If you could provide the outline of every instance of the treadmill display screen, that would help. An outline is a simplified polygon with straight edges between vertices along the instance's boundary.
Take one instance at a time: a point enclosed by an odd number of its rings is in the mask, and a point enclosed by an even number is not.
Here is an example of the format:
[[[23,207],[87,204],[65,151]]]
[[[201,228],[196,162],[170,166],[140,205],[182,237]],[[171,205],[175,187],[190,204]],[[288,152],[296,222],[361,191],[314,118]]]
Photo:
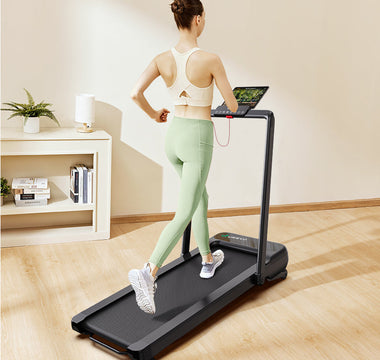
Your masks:
[[[255,108],[258,103],[266,92],[268,88],[269,87],[262,86],[264,87],[237,87],[233,89],[233,91],[235,98],[236,98],[239,105],[248,105],[252,108]]]

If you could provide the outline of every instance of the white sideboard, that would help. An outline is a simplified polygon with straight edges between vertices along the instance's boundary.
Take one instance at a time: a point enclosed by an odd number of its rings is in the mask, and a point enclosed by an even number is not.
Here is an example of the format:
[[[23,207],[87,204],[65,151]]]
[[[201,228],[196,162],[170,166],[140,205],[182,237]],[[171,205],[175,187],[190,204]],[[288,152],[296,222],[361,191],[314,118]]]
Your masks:
[[[110,239],[111,183],[111,172],[112,138],[108,133],[102,130],[96,130],[91,133],[78,133],[74,127],[41,128],[40,133],[32,134],[24,133],[22,128],[1,128],[1,176],[6,178],[10,186],[14,177],[47,177],[50,188],[50,198],[46,206],[15,207],[12,194],[4,199],[4,204],[1,208],[1,246],[5,247],[104,239]],[[94,180],[93,202],[89,204],[82,204],[74,203],[70,196],[70,166],[83,162],[87,167],[94,168],[95,173]]]

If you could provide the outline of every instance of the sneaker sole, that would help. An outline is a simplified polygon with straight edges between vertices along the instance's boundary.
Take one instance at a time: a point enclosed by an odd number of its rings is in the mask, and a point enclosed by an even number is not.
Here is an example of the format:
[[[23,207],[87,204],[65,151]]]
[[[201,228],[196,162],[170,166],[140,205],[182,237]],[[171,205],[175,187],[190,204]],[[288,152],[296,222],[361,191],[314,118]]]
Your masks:
[[[131,284],[135,292],[136,296],[136,300],[137,304],[140,308],[142,310],[147,313],[152,314],[156,313],[155,312],[155,308],[154,304],[152,305],[148,298],[140,288],[143,287],[145,288],[144,282],[139,272],[135,270],[131,270],[128,274],[128,277]],[[148,289],[145,290],[148,292]]]

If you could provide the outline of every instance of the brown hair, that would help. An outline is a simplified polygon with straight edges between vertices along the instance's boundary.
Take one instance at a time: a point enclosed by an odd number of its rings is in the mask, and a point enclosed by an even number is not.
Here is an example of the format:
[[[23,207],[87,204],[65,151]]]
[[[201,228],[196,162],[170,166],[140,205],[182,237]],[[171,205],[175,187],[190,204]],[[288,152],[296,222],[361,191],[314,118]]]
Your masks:
[[[191,29],[191,23],[194,16],[199,15],[201,16],[204,10],[203,5],[200,0],[174,0],[170,5],[171,9],[174,14],[175,21],[179,30],[180,28],[184,29]]]

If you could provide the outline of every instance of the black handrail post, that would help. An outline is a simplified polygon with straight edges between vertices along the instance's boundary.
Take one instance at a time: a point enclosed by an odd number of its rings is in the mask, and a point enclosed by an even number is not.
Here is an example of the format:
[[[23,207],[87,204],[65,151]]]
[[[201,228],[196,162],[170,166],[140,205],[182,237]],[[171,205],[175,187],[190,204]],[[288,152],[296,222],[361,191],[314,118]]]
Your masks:
[[[265,264],[266,256],[267,238],[268,220],[269,216],[270,196],[271,174],[272,166],[273,144],[274,134],[275,118],[273,113],[269,112],[267,119],[267,126],[266,145],[265,158],[263,182],[262,200],[260,220],[260,230],[258,248],[257,271],[257,280],[258,284],[264,284],[265,280]]]
[[[258,284],[264,284],[266,275],[265,270],[266,251],[267,243],[267,234],[269,214],[270,198],[271,172],[272,168],[273,146],[274,135],[275,119],[273,112],[266,110],[251,110],[246,117],[249,118],[265,118],[267,121],[267,127],[266,142],[265,157],[263,181],[262,200],[260,219],[260,224],[258,248],[257,267],[256,275]],[[191,220],[184,231],[181,257],[189,253],[190,238],[191,232]]]
[[[191,232],[191,221],[190,221],[185,230],[183,235],[182,250],[181,256],[183,256],[188,253],[189,253],[189,249]]]

